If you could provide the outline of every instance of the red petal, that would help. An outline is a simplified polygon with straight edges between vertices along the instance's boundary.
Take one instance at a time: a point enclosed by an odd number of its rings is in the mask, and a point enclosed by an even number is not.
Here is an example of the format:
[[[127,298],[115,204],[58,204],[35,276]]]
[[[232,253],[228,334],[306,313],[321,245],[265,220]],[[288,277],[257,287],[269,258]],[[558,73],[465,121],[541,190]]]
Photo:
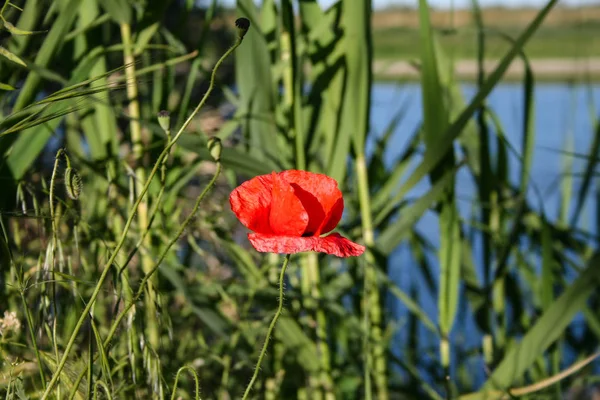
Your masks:
[[[364,253],[365,247],[355,243],[347,239],[336,233],[323,237],[298,237],[251,233],[248,237],[253,247],[260,252],[267,252],[285,254],[291,254],[300,252],[311,251],[321,252],[342,257],[359,256]]]
[[[338,224],[342,217],[344,206],[344,202],[341,196],[333,205],[330,210],[327,216],[323,222],[323,226],[319,229],[318,233],[320,234],[329,232],[335,228]]]
[[[283,172],[279,175],[285,178],[292,186],[308,214],[309,220],[305,233],[317,236],[322,233],[328,232],[335,228],[339,222],[341,218],[343,210],[343,199],[337,183],[334,179],[322,174],[298,170],[288,170]]]
[[[309,220],[309,216],[302,203],[295,193],[295,191],[292,187],[281,175],[273,172],[272,177],[273,186],[272,189],[272,197],[270,215],[270,224],[272,232],[279,235],[294,236],[302,236],[307,226]]]
[[[248,180],[232,191],[230,198],[230,205],[232,210],[244,226],[253,231],[260,233],[272,233],[269,222],[269,214],[271,205],[272,175],[262,175]]]

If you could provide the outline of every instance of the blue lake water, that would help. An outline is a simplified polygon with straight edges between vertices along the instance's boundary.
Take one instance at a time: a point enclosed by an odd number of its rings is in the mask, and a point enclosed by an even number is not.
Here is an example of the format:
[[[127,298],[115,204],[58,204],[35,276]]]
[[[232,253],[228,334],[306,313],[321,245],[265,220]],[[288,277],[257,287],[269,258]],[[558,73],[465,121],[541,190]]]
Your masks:
[[[588,155],[594,132],[592,115],[600,116],[600,85],[571,85],[560,83],[539,83],[534,90],[534,116],[535,146],[530,176],[532,184],[539,189],[542,199],[531,189],[527,196],[532,205],[542,207],[550,220],[556,219],[560,205],[560,183],[567,155],[560,152],[566,149],[567,140],[572,141],[572,152]],[[407,146],[412,135],[422,122],[421,93],[419,84],[378,83],[373,86],[371,124],[373,133],[368,144],[368,150],[372,150],[375,137],[382,135],[390,121],[401,107],[406,107],[404,116],[396,127],[387,148],[385,161],[388,166]],[[498,116],[501,121],[505,136],[518,153],[522,153],[524,94],[521,84],[501,84],[488,97],[487,104]],[[437,322],[437,293],[429,291],[422,273],[415,265],[407,244],[403,244],[394,252],[389,265],[390,277],[407,293],[414,289],[418,295],[418,302],[433,321]],[[481,333],[474,321],[470,310],[465,310],[463,301],[451,338],[454,345],[462,350],[481,348]],[[459,199],[459,207],[462,217],[468,219],[471,214],[473,203],[477,201],[475,186],[467,170],[465,166],[459,171],[456,181],[456,192]],[[438,222],[433,212],[427,212],[417,224],[417,230],[435,245],[439,244]],[[438,339],[424,327],[419,326],[419,353],[425,358],[438,356]],[[586,201],[585,208],[579,219],[578,227],[596,234],[596,201]],[[389,308],[401,327],[407,320],[407,310],[397,299],[389,298]],[[407,343],[408,333],[400,327],[394,338],[393,350],[401,357]],[[481,383],[485,378],[481,357],[473,357],[468,361],[472,363],[473,382]],[[521,165],[517,157],[510,155],[510,178],[517,183],[521,170]],[[430,186],[426,177],[407,196],[414,198],[426,193]],[[573,173],[582,175],[585,167],[585,159],[573,158]],[[472,84],[465,84],[462,89],[467,103],[478,89]],[[582,177],[574,176],[573,181],[573,193],[577,193]],[[438,267],[434,258],[430,258],[433,276],[437,277]],[[481,255],[481,250],[476,243],[473,250],[476,264]],[[575,319],[574,324],[583,322],[580,317]],[[595,187],[591,187],[590,194],[595,194]],[[574,207],[574,198],[570,207]]]

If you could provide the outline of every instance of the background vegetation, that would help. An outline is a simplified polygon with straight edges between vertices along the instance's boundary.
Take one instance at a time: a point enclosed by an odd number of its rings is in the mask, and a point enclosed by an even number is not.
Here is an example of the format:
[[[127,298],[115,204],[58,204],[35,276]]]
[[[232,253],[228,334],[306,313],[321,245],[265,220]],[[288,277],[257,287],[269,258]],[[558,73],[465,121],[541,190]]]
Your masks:
[[[591,4],[578,7],[570,7],[558,4],[535,34],[524,46],[525,52],[530,59],[566,59],[596,57],[600,56],[600,47],[598,36],[600,17],[600,6]],[[419,41],[419,27],[418,10],[411,8],[391,8],[374,13],[372,20],[375,59],[416,59],[420,58]],[[453,56],[457,59],[478,59],[478,30],[470,9],[460,10],[432,10],[430,18],[434,27],[439,33],[440,44],[445,49],[452,49]],[[531,8],[515,8],[487,7],[481,10],[481,19],[486,31],[484,58],[499,59],[509,50],[511,44],[502,38],[502,34],[514,36],[524,29],[535,16],[538,10]]]
[[[0,190],[0,284],[0,389],[5,398],[240,398],[249,380],[277,303],[277,279],[283,256],[254,252],[226,202],[232,188],[251,176],[292,168],[323,172],[337,179],[345,195],[346,212],[339,230],[369,248],[363,257],[344,260],[312,253],[292,256],[287,275],[284,310],[251,396],[255,398],[344,399],[432,398],[439,399],[558,398],[597,382],[598,364],[600,260],[595,255],[597,225],[583,231],[577,223],[597,206],[595,180],[600,131],[596,108],[590,103],[591,132],[580,186],[564,178],[560,212],[549,216],[538,206],[543,200],[529,179],[535,131],[533,115],[535,77],[527,67],[520,83],[525,97],[518,167],[509,166],[508,157],[516,152],[486,99],[516,57],[528,64],[528,44],[558,3],[554,0],[529,15],[521,29],[508,32],[498,66],[488,76],[480,69],[476,94],[467,104],[451,71],[448,53],[425,0],[419,2],[414,40],[418,44],[424,120],[404,150],[387,145],[403,113],[401,107],[384,132],[373,132],[370,121],[373,56],[378,53],[369,0],[342,0],[326,11],[314,1],[264,0],[258,9],[251,0],[238,0],[236,15],[250,19],[252,28],[210,81],[210,70],[239,34],[214,0],[200,11],[189,1],[68,0],[4,2],[1,59]],[[458,213],[456,172],[466,170],[478,189],[469,216]],[[476,0],[470,13],[478,42],[473,51],[481,67],[486,56],[486,25]],[[426,278],[426,291],[404,291],[389,277],[401,267]],[[424,214],[434,214],[439,228],[438,247],[414,226]],[[390,261],[400,243],[409,243],[415,263],[399,265]],[[224,146],[219,162],[209,155],[206,139],[216,135]],[[467,318],[475,320],[477,344],[471,347],[462,338],[470,332]],[[416,198],[408,194],[422,179],[431,182],[427,193]],[[422,309],[418,298],[429,296],[437,304],[435,316]],[[409,311],[409,318],[400,322],[392,311],[397,304]],[[170,111],[170,124],[161,127],[157,118],[160,110]],[[205,92],[211,95],[197,115],[197,106]],[[376,142],[372,153],[366,154],[366,142]],[[388,166],[382,160],[390,153],[394,161]],[[513,168],[519,171],[517,181],[509,177]],[[425,353],[420,343],[434,343]],[[485,380],[474,378],[484,368]]]

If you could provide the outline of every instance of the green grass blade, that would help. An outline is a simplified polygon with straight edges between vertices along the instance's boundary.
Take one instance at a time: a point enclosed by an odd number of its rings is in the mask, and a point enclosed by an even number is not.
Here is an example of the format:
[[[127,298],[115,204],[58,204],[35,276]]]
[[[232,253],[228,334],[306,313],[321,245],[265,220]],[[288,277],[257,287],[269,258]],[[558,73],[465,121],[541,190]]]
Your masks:
[[[398,244],[408,236],[411,228],[422,216],[427,211],[443,198],[445,192],[453,182],[453,180],[456,170],[452,169],[440,178],[432,187],[427,194],[423,195],[410,206],[402,210],[398,219],[378,236],[376,243],[376,247],[384,254],[389,254],[396,248]]]
[[[74,21],[82,1],[83,0],[69,0],[65,6],[63,12],[59,13],[43,43],[34,61],[36,65],[43,67],[47,67],[52,58],[57,55],[63,39],[71,27]],[[20,94],[15,104],[14,109],[19,110],[31,103],[35,95],[35,91],[40,82],[40,77],[35,74],[30,74],[27,78],[23,86]]]
[[[128,0],[103,0],[103,6],[105,10],[111,17],[115,22],[120,23],[130,23],[132,18],[132,12],[131,7]]]
[[[281,0],[281,15],[282,19],[281,30],[281,49],[283,53],[288,55],[283,63],[283,78],[285,95],[284,98],[290,121],[290,130],[295,140],[295,164],[297,169],[305,170],[307,165],[302,113],[302,100],[301,95],[302,91],[301,78],[301,59],[298,55],[297,34],[295,26],[295,18],[291,1],[289,0]]]
[[[4,90],[9,91],[15,90],[17,89],[8,84],[2,83],[0,81],[0,90]]]
[[[564,331],[576,314],[584,309],[588,298],[597,288],[600,283],[600,255],[596,254],[589,262],[586,268],[579,276],[564,292],[557,300],[552,303],[520,342],[511,348],[488,379],[478,397],[469,397],[469,400],[486,398],[486,391],[497,389],[504,390],[509,389],[515,380],[520,378],[532,365]]]
[[[600,146],[600,119],[595,120],[595,130],[588,156],[588,161],[586,165],[584,177],[577,195],[574,213],[571,220],[571,226],[575,226],[579,219],[592,182],[592,178],[595,173],[599,160]]]
[[[94,113],[82,119],[83,132],[88,142],[91,155],[94,160],[103,160],[109,155],[116,155],[118,144],[116,118],[113,111],[110,106],[110,101],[105,102],[101,101],[100,96],[93,96],[97,101],[94,106]],[[89,77],[101,77],[94,82],[99,87],[107,87],[108,83],[107,78],[104,77],[107,71],[106,58],[102,54],[104,50],[103,45],[90,50],[90,43],[85,35],[78,35],[75,39],[75,50],[78,57],[87,53],[99,53],[97,61],[89,72]],[[99,8],[97,1],[89,0],[85,7],[81,7],[77,24],[78,29],[84,29],[99,17]]]
[[[414,314],[429,331],[437,335],[439,334],[439,330],[428,315],[412,297],[401,289],[385,275],[380,273],[378,278],[387,285],[390,293],[404,304],[409,311]]]
[[[51,135],[47,130],[40,132],[36,129],[22,132],[17,139],[14,137],[3,141],[0,146],[0,153],[4,155],[15,139],[20,143],[15,143],[16,150],[20,149],[25,151],[17,151],[13,150],[8,157],[7,164],[11,170],[10,173],[14,179],[20,179],[33,161],[46,144]],[[64,6],[64,12],[59,13],[43,43],[35,59],[35,64],[42,67],[47,67],[52,58],[56,55],[64,37],[73,23],[82,0],[71,0]],[[29,74],[15,103],[13,111],[18,111],[24,108],[32,102],[42,78],[36,74]],[[24,153],[27,157],[24,159],[20,158]]]
[[[24,67],[27,67],[27,65],[22,59],[5,48],[0,46],[0,56],[2,56],[7,59],[13,62]]]
[[[540,26],[548,14],[559,0],[550,0],[546,4],[539,12],[533,20],[515,41],[509,52],[505,55],[474,97],[469,104],[458,117],[449,127],[437,142],[437,146],[429,149],[426,153],[425,158],[419,165],[411,175],[404,183],[394,198],[394,200],[401,199],[425,176],[432,171],[444,157],[452,146],[454,140],[462,133],[463,129],[468,123],[476,111],[495,86],[499,83],[502,77],[514,59],[522,50],[524,46]],[[375,223],[380,223],[394,207],[389,205],[378,213],[375,219]],[[392,201],[391,205],[397,201]]]
[[[448,369],[450,361],[450,353],[448,337],[454,323],[458,306],[460,275],[460,218],[454,197],[454,176],[451,176],[449,185],[445,189],[441,199],[439,219],[440,229],[440,244],[439,253],[440,277],[438,301],[439,323],[441,334],[440,354],[442,366]],[[430,22],[429,8],[426,0],[420,0],[419,5],[420,36],[421,50],[421,80],[424,120],[424,140],[427,152],[436,147],[440,139],[440,134],[447,130],[449,123],[449,105],[446,100],[449,87],[441,83],[439,70],[445,67],[439,63],[436,54],[439,49],[436,45],[436,38],[433,34]],[[430,177],[433,184],[443,175],[443,171],[454,166],[454,156],[452,147],[448,147],[441,163],[431,170]]]
[[[340,129],[336,138],[335,149],[330,162],[328,172],[330,176],[339,181],[343,181],[345,176],[349,147],[352,141],[356,154],[362,154],[364,150],[365,137],[369,130],[369,115],[371,83],[371,61],[372,53],[370,40],[368,15],[370,15],[370,2],[364,1],[351,3],[347,1],[343,5],[343,13],[342,22],[345,33],[343,40],[346,70],[343,99],[341,107]]]
[[[531,166],[533,161],[533,153],[535,141],[534,116],[534,101],[533,97],[534,81],[533,73],[528,62],[526,60],[525,65],[524,87],[523,85],[524,97],[523,133],[522,139],[523,157],[521,170],[520,185],[521,193],[526,194],[529,182]]]
[[[252,26],[244,38],[244,45],[236,50],[235,63],[236,81],[238,86],[241,112],[251,118],[242,122],[242,131],[245,137],[249,138],[249,152],[258,158],[264,158],[266,154],[279,160],[278,139],[274,116],[276,93],[270,67],[271,61],[269,46],[269,40],[274,40],[276,33],[276,16],[265,12],[265,18],[260,19],[253,1],[249,0],[238,0],[237,4],[239,15],[248,18],[251,22]],[[272,2],[268,0],[262,7],[267,9]]]
[[[564,154],[562,158],[563,163],[560,187],[560,206],[558,218],[559,223],[566,227],[568,223],[568,219],[571,203],[573,196],[573,165],[574,157]],[[566,133],[564,149],[565,148],[567,152],[573,152],[574,148],[574,135],[570,134],[572,132],[572,128]],[[573,115],[575,114],[574,108],[572,111]]]

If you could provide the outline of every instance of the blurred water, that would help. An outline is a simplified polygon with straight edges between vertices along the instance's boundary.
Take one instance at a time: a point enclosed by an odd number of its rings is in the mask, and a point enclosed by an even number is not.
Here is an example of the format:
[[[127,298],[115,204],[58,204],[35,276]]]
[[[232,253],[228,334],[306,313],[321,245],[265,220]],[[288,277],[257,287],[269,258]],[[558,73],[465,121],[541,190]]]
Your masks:
[[[535,86],[534,95],[535,145],[531,175],[532,184],[537,186],[542,195],[542,199],[531,189],[527,196],[532,205],[540,205],[551,220],[556,218],[560,206],[559,185],[566,155],[559,152],[564,149],[568,136],[573,142],[574,153],[587,154],[593,139],[592,112],[597,115],[600,102],[600,85],[571,85],[559,83],[541,83]],[[385,156],[385,163],[389,166],[406,147],[413,133],[418,129],[422,120],[421,93],[419,84],[378,83],[373,86],[371,124],[372,134],[367,145],[368,154],[371,154],[375,138],[381,136],[394,116],[400,109],[404,109],[404,116],[395,128]],[[488,104],[500,118],[506,137],[518,152],[522,152],[524,93],[520,84],[501,84],[488,96]],[[437,322],[437,293],[429,290],[422,273],[416,268],[407,244],[402,244],[392,255],[389,268],[391,278],[406,292],[414,291],[421,306],[433,321]],[[466,349],[481,348],[481,333],[475,323],[467,304],[462,302],[451,339],[454,345]],[[475,185],[464,166],[458,173],[456,187],[461,215],[466,219],[470,216],[473,203],[476,199]],[[409,334],[401,325],[407,321],[408,314],[405,307],[394,298],[390,297],[387,302],[393,316],[400,321],[400,328],[394,338],[393,350],[401,358]],[[437,358],[438,340],[421,325],[418,329],[420,342],[418,352],[425,360],[430,357]],[[439,244],[438,222],[434,214],[430,211],[417,223],[417,229],[435,245]],[[596,220],[595,201],[589,201],[579,220],[580,228],[596,233]],[[470,359],[473,382],[480,383],[485,379],[481,358],[476,356]],[[517,157],[510,155],[510,180],[517,182],[522,169]],[[426,193],[430,186],[428,180],[424,179],[407,195],[414,198]],[[465,101],[469,101],[476,92],[474,84],[464,84],[463,89]],[[573,172],[584,172],[585,159],[573,158]],[[482,257],[478,239],[473,249],[475,262]],[[439,273],[435,258],[430,258],[434,277]],[[577,193],[582,177],[574,177],[574,193]],[[573,324],[582,323],[580,317]],[[415,159],[415,165],[421,160]]]

